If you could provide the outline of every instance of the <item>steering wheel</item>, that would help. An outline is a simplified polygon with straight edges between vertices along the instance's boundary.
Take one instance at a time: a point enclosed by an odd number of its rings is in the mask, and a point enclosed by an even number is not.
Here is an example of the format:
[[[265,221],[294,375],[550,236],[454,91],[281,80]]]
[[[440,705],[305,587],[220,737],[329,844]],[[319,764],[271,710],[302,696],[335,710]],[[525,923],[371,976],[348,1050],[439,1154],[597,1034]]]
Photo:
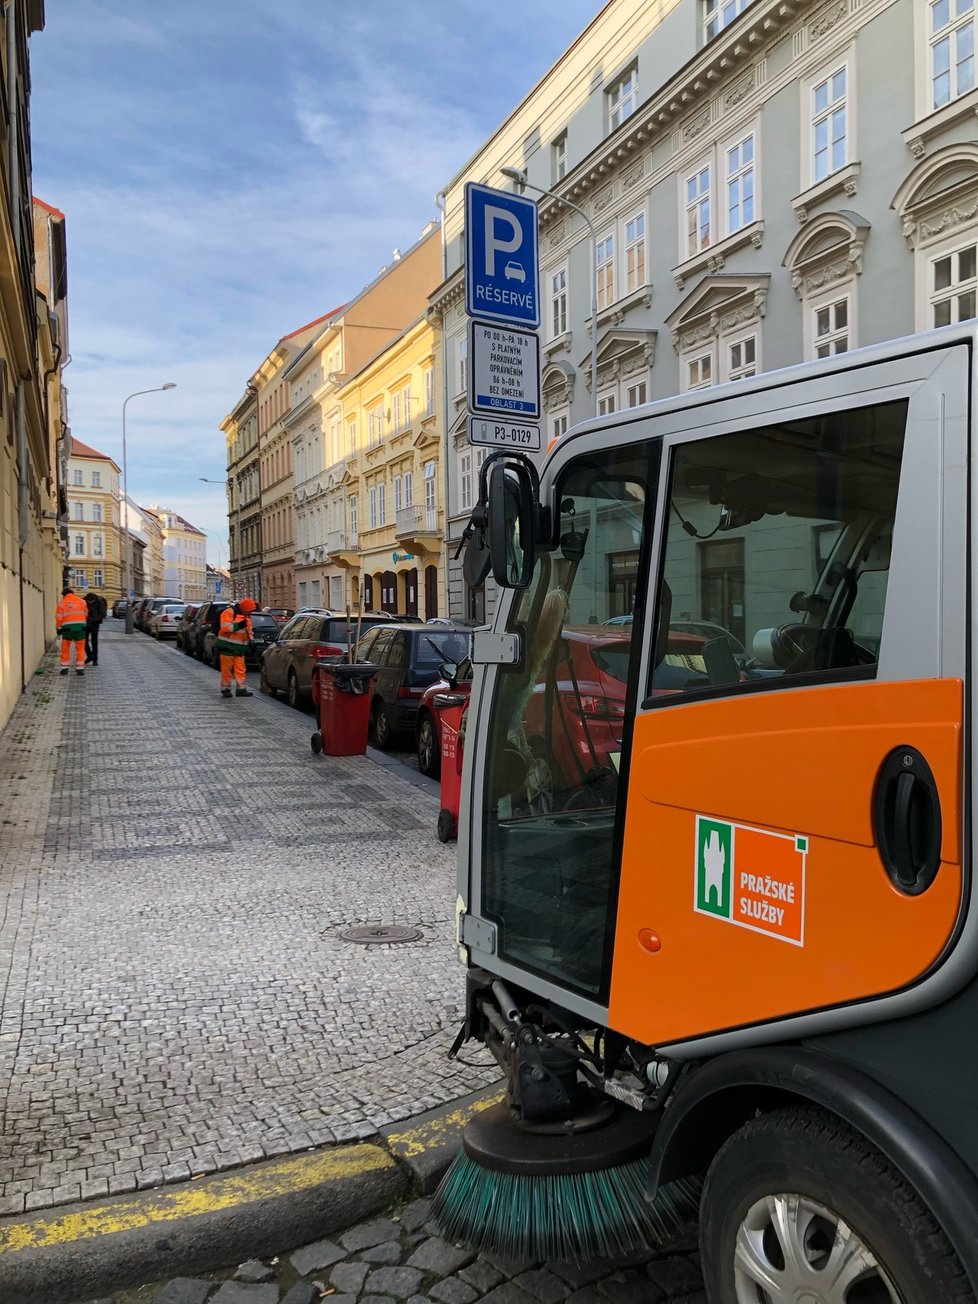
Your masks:
[[[876,664],[878,658],[871,650],[857,643],[847,628],[827,628],[801,623],[788,623],[775,630],[772,636],[772,652],[775,662],[788,674],[797,674],[819,669],[838,669],[855,666]],[[816,658],[822,659],[827,653],[828,658],[825,664],[817,664]]]

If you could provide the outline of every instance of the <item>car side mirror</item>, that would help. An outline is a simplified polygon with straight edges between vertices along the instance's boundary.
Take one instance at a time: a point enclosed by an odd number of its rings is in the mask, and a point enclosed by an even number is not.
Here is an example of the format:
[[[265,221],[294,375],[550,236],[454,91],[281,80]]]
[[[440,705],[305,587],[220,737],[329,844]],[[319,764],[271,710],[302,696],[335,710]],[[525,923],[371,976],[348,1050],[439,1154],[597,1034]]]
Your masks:
[[[456,688],[458,679],[459,667],[457,664],[448,662],[438,666],[439,672],[444,679],[447,680],[452,688]]]

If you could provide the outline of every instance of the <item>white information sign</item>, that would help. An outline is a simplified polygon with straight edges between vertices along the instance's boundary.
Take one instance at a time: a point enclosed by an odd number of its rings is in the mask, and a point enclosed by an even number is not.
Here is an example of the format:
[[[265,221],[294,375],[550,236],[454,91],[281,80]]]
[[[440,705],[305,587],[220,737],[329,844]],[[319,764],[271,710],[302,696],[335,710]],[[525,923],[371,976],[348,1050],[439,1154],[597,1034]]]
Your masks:
[[[541,449],[541,429],[538,423],[521,423],[501,418],[478,416],[469,416],[469,439],[471,444],[524,450],[537,451]]]
[[[471,319],[468,328],[468,395],[470,412],[475,413],[533,420],[540,416],[540,352],[539,335],[535,332]]]

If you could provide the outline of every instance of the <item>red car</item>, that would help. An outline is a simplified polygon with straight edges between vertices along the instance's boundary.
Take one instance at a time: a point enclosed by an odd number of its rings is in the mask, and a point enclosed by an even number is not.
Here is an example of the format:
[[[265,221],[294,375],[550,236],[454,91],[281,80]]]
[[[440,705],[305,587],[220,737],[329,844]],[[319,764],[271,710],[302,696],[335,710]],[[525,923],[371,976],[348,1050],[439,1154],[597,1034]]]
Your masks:
[[[434,697],[449,690],[467,695],[471,693],[472,675],[472,664],[467,659],[459,668],[459,677],[452,683],[442,679],[426,688],[420,699],[415,728],[416,747],[420,772],[431,778],[438,778],[441,770],[441,729],[438,712],[434,706]]]
[[[276,622],[280,627],[284,626],[292,617],[296,613],[291,609],[283,608],[263,607],[262,612],[266,614],[271,615]]]

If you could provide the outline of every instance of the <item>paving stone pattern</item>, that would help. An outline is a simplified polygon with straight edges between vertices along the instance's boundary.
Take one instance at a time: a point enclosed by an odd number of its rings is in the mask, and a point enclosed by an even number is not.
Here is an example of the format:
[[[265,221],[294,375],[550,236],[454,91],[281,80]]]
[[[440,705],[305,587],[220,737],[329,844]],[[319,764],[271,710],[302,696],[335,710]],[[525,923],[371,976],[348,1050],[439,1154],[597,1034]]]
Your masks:
[[[393,1211],[389,1217],[373,1218],[334,1236],[260,1264],[252,1262],[214,1274],[143,1285],[97,1304],[311,1304],[322,1299],[331,1304],[506,1304],[705,1304],[694,1227],[654,1254],[636,1255],[620,1262],[568,1263],[518,1263],[492,1257],[480,1257],[443,1241],[430,1219],[431,1200],[426,1198],[413,1201]]]
[[[308,746],[314,720],[266,697],[222,700],[216,672],[111,620],[102,628],[100,665],[81,676],[37,675],[0,736],[0,784],[5,795],[0,832],[0,1215],[176,1182],[254,1161],[359,1138],[488,1084],[498,1072],[451,1063],[445,1056],[462,1016],[463,982],[454,947],[455,855],[436,839],[437,798],[367,758],[315,758]],[[401,924],[421,930],[417,944],[365,946],[339,940],[339,931],[357,924]]]

